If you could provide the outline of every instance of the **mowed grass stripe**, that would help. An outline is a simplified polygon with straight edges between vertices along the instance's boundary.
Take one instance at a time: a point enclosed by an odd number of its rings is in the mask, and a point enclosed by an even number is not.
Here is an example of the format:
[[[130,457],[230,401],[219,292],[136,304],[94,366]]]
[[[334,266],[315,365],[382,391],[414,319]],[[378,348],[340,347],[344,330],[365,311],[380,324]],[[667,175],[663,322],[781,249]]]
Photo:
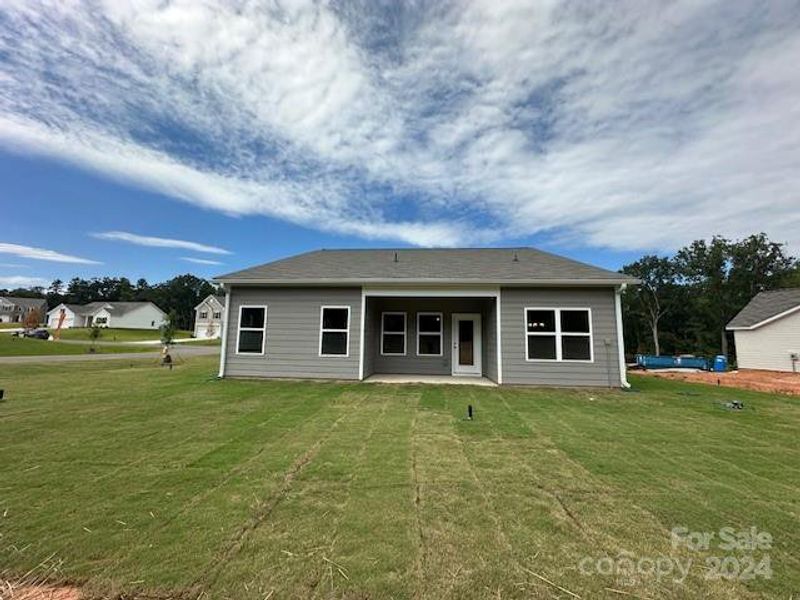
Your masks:
[[[263,526],[253,530],[249,539],[225,566],[220,577],[208,592],[213,596],[225,589],[234,595],[257,589],[265,595],[272,593],[278,596],[314,597],[318,594],[332,594],[346,584],[351,570],[356,571],[358,565],[341,545],[342,523],[353,514],[354,486],[365,472],[375,431],[381,426],[393,397],[361,392],[345,395],[358,409],[349,412],[349,418],[331,432],[312,460],[297,478]]]
[[[707,582],[696,575],[679,585],[671,585],[669,581],[657,581],[641,578],[631,580],[626,577],[593,575],[589,577],[582,575],[579,568],[580,561],[585,558],[632,556],[665,556],[676,553],[669,546],[669,532],[648,508],[632,502],[625,486],[619,489],[596,477],[580,460],[576,460],[558,447],[543,455],[562,467],[520,461],[530,468],[519,478],[524,481],[530,475],[532,485],[541,486],[567,515],[562,518],[563,523],[571,524],[579,529],[585,540],[563,531],[564,525],[549,534],[544,547],[539,549],[530,568],[546,576],[552,581],[578,581],[584,594],[590,591],[590,597],[602,597],[615,594],[608,589],[619,589],[636,596],[664,598],[681,597],[693,590],[699,593],[707,587]],[[507,406],[533,428],[537,426],[529,415],[529,404],[519,406],[519,398],[504,398]],[[728,593],[739,588],[735,585],[721,586],[720,593]],[[543,583],[532,579],[528,584],[536,584],[540,593],[544,592]],[[544,482],[538,475],[539,469],[551,475]],[[520,529],[523,534],[531,528],[528,524]],[[581,481],[580,488],[574,488],[574,481]],[[542,398],[542,403],[546,405],[551,399]],[[560,474],[559,478],[553,479],[552,474]]]
[[[290,398],[294,408],[279,422],[263,427],[253,426],[253,434],[258,438],[258,447],[245,463],[233,461],[231,469],[219,483],[206,484],[206,489],[199,488],[200,498],[192,497],[176,503],[178,515],[170,519],[159,536],[165,542],[152,547],[148,544],[139,544],[123,563],[122,570],[130,569],[132,578],[143,562],[149,564],[155,581],[164,581],[173,587],[197,586],[201,589],[214,579],[250,533],[273,509],[286,487],[293,485],[298,471],[306,467],[313,457],[316,446],[323,443],[327,434],[350,415],[336,400],[339,394],[346,395],[346,391],[331,385],[319,391],[326,399],[312,410],[294,397]],[[195,470],[204,475],[197,481],[217,481],[222,468],[218,465]],[[181,550],[189,545],[193,551],[189,557],[180,556]],[[145,581],[142,589],[147,589],[149,582]],[[116,567],[113,574],[118,574],[121,569]]]

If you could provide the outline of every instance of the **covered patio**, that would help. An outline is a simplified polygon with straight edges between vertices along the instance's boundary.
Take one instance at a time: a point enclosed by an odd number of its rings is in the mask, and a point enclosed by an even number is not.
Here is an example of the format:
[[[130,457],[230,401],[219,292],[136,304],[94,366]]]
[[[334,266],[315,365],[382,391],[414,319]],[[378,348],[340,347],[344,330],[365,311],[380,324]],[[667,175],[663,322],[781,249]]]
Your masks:
[[[493,384],[498,383],[497,324],[497,293],[492,290],[442,290],[436,291],[394,290],[364,290],[364,365],[363,378],[370,381],[389,382],[417,382]]]

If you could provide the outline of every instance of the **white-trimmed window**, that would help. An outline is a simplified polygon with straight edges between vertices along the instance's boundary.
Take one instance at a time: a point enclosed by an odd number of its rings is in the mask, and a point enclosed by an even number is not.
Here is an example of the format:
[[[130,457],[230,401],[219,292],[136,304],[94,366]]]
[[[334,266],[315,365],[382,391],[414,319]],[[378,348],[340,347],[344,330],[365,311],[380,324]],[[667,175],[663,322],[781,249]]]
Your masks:
[[[406,312],[383,312],[381,318],[381,354],[385,356],[402,356],[406,355]]]
[[[347,357],[349,353],[349,336],[350,306],[322,306],[320,313],[320,341],[319,356],[324,357]]]
[[[207,311],[201,311],[199,314],[199,318],[201,319],[205,319],[209,316],[208,315]]]
[[[221,312],[213,312],[213,319],[221,319]]]
[[[537,361],[593,362],[593,345],[591,323],[591,310],[587,308],[542,308],[530,307],[525,309],[525,321],[526,361]]]
[[[239,309],[239,315],[237,337],[237,354],[244,354],[263,355],[265,351],[266,336],[267,306],[260,306],[242,305]]]
[[[443,317],[441,312],[421,312],[417,314],[417,356],[443,356],[442,346],[443,330]]]

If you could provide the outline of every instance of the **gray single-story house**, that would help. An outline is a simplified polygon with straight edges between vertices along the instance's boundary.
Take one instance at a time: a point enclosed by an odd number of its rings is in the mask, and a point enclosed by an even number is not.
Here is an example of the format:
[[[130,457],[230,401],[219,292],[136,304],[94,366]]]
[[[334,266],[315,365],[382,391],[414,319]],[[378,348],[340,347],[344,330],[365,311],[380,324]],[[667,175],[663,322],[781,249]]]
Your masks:
[[[759,369],[779,371],[800,372],[800,287],[760,292],[727,324],[727,330],[734,332],[737,366],[742,369]]]
[[[217,277],[226,294],[219,376],[241,377],[328,378],[361,380],[382,375],[423,375],[473,378],[503,384],[590,386],[626,386],[620,294],[624,286],[638,281],[627,276],[530,248],[485,249],[318,250]]]

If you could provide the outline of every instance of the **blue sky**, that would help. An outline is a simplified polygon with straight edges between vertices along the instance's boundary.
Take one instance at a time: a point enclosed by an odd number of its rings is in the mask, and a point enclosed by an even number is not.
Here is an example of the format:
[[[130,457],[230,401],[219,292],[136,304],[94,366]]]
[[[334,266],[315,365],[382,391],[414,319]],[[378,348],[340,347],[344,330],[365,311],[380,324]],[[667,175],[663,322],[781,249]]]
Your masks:
[[[205,277],[319,247],[533,245],[613,269],[645,252],[668,252],[694,239],[719,234],[738,237],[762,230],[800,252],[800,9],[796,2],[565,3],[530,1],[449,3],[162,1],[29,2],[5,0],[0,13],[0,287],[37,284],[76,276],[122,275],[156,281],[188,271]]]

